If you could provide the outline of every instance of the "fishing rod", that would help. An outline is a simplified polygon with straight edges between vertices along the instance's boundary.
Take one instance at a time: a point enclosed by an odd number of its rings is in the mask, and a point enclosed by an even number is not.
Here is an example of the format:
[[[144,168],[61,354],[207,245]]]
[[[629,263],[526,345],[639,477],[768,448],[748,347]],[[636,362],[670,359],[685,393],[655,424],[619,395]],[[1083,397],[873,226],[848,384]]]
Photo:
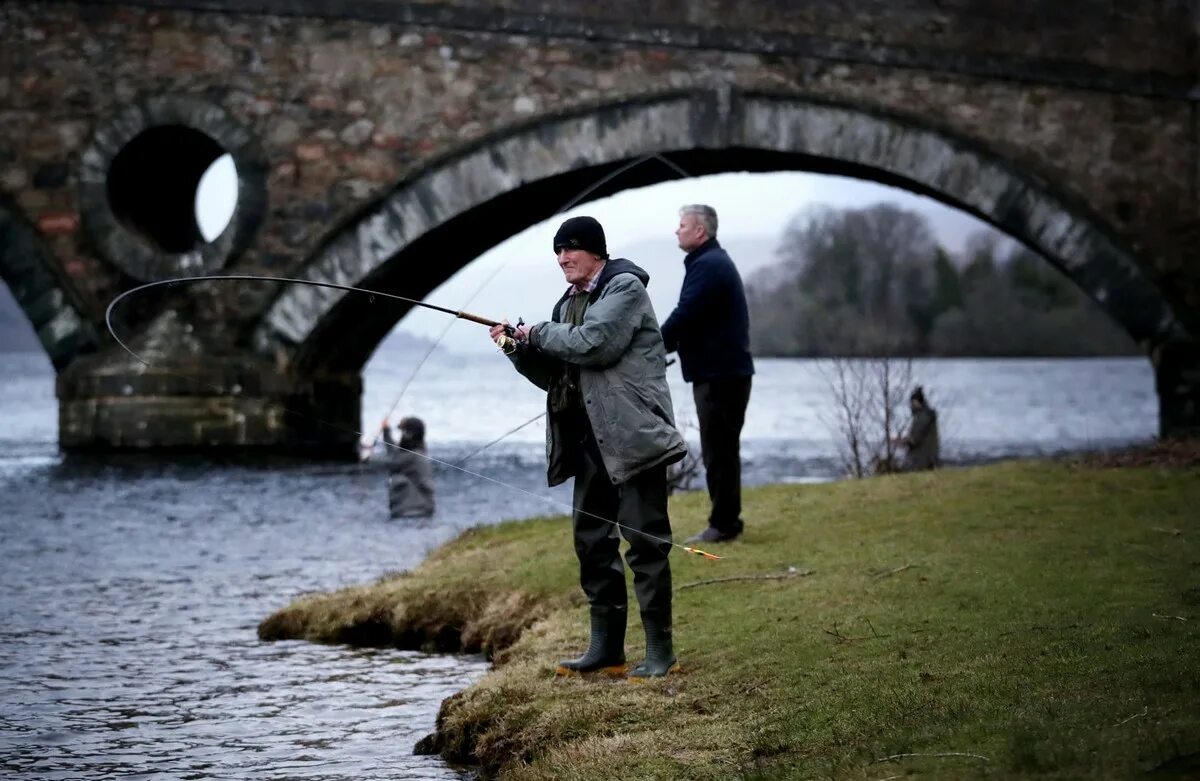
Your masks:
[[[112,312],[120,301],[141,291],[161,286],[174,286],[180,283],[218,281],[251,281],[300,284],[366,294],[372,297],[380,296],[451,315],[458,318],[490,327],[502,325],[506,334],[497,340],[498,346],[505,350],[511,347],[516,328],[525,323],[520,317],[516,325],[483,317],[469,312],[444,307],[396,294],[322,281],[260,275],[230,274],[174,278],[146,283],[123,292],[111,301],[105,311],[106,326],[116,342],[127,352],[148,367],[152,366],[117,336],[111,321]]]
[[[490,327],[503,324],[508,338],[512,338],[515,326],[470,313],[439,306],[395,294],[342,284],[293,278],[238,274],[171,278],[143,284],[121,293],[110,302],[105,312],[105,324],[110,334],[119,346],[148,369],[154,366],[118,336],[112,322],[112,315],[117,305],[124,299],[141,291],[157,287],[217,281],[252,281],[307,285],[335,289],[401,301],[427,308]],[[624,525],[617,521],[584,510],[573,505],[467,469],[461,466],[385,441],[385,445],[416,455],[429,461],[507,488],[613,525],[619,529],[639,534],[648,539],[712,560],[719,560],[723,557]],[[359,437],[367,436],[365,432],[330,422],[310,414],[280,405],[281,411],[321,424],[333,430],[354,434]],[[159,369],[165,373],[226,395],[226,389],[193,377]]]
[[[141,291],[160,286],[174,286],[178,283],[216,281],[266,281],[280,283],[301,284],[367,294],[372,297],[379,296],[452,315],[456,318],[466,320],[490,327],[504,325],[506,333],[511,335],[515,330],[515,326],[467,312],[444,307],[396,294],[322,281],[283,277],[241,274],[228,274],[173,278],[146,283],[123,292],[110,302],[105,313],[105,321],[110,333],[116,341],[136,358],[143,360],[118,338],[112,326],[111,315],[117,304],[125,298]]]

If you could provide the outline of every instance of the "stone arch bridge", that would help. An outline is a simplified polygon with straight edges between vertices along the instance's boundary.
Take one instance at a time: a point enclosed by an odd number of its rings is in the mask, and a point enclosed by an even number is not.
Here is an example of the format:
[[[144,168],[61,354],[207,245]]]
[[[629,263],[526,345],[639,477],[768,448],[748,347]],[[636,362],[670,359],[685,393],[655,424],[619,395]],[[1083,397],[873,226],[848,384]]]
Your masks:
[[[148,281],[219,273],[288,276],[423,296],[484,250],[556,212],[568,198],[617,169],[630,168],[591,196],[676,177],[668,165],[637,160],[660,157],[692,173],[798,169],[844,174],[904,187],[973,213],[1040,252],[1090,294],[1143,346],[1156,369],[1163,434],[1200,431],[1200,177],[1196,10],[1183,0],[1138,4],[1093,0],[1011,5],[993,0],[822,0],[801,5],[783,0],[611,0],[607,3],[359,0],[143,0],[136,2],[28,2],[0,7],[0,270],[59,372],[60,440],[66,449],[260,447],[349,455],[359,423],[362,365],[404,309],[365,308],[338,290],[304,286],[185,284],[131,300],[119,316],[123,335],[152,365],[135,362],[107,336],[104,308],[118,293]],[[201,236],[190,204],[201,173],[224,152],[237,164],[239,196],[229,227],[211,242]]]

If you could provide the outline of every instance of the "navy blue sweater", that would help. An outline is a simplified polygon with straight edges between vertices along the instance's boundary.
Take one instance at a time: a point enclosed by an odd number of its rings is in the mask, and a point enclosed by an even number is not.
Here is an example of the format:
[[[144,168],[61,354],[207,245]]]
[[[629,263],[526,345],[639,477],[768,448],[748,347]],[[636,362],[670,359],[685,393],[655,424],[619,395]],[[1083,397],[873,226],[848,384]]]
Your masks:
[[[714,237],[690,252],[684,259],[685,275],[678,304],[661,328],[667,352],[678,351],[684,381],[693,382],[725,377],[751,376],[754,371],[749,345],[749,317],[742,280],[733,262]]]

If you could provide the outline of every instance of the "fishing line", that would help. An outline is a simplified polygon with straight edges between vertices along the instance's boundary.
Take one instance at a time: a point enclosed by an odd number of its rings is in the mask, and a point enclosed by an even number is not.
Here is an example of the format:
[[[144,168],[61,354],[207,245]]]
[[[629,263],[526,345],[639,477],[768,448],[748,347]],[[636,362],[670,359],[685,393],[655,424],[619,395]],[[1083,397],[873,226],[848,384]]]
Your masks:
[[[556,216],[572,208],[596,190],[632,169],[651,160],[657,160],[685,179],[692,177],[683,168],[659,153],[650,153],[635,159],[595,181],[561,206],[552,216]],[[454,324],[452,319],[445,326],[410,373],[385,417],[385,421],[393,417],[409,387],[432,354],[439,346]],[[461,306],[465,309],[483,292],[507,265],[511,259],[511,255],[499,264],[483,281]],[[459,461],[463,463],[532,422],[531,420],[504,435]],[[370,448],[372,452],[381,439],[381,432],[376,432],[371,442]]]
[[[513,428],[505,433],[462,458],[457,461],[459,465],[463,464],[475,456],[479,454],[518,431],[545,417],[547,413],[543,411],[537,415]],[[671,366],[677,361],[674,359],[669,359],[666,363],[667,368]]]
[[[105,324],[110,334],[119,346],[135,359],[148,368],[156,368],[118,336],[112,322],[112,316],[116,307],[122,300],[139,292],[161,286],[218,281],[255,281],[316,286],[381,297],[415,304],[483,324],[496,323],[488,319],[394,294],[341,284],[292,278],[238,274],[174,278],[146,283],[123,292],[111,301],[105,311]],[[627,526],[615,520],[582,510],[569,503],[531,491],[404,447],[398,444],[383,442],[388,446],[489,482],[589,517],[612,524],[619,529],[639,534],[648,539],[717,561],[722,557]],[[366,433],[282,405],[278,408],[286,413],[318,423],[331,429],[366,437]],[[215,391],[223,396],[240,399],[239,394],[229,394],[227,389],[191,376],[181,374],[164,369],[156,369],[163,373]]]
[[[457,463],[461,465],[465,463],[475,456],[481,453],[514,433],[543,418],[547,413],[543,411],[534,417],[524,422],[483,446],[472,452],[463,458],[459,459]]]
[[[619,529],[635,533],[653,541],[679,548],[689,553],[697,554],[709,559],[718,560],[724,558],[689,546],[682,545],[647,532],[624,525],[617,521],[577,508],[573,504],[504,482],[446,461],[440,460],[419,452],[384,442],[385,445],[425,458],[431,462],[447,467],[509,489],[517,491],[561,508],[611,524]]]

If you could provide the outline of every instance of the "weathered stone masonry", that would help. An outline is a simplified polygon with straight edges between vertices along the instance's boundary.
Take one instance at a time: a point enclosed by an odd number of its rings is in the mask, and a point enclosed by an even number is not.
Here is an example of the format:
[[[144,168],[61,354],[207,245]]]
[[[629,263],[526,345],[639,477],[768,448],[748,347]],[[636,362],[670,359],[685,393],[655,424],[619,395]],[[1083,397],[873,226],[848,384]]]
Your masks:
[[[628,161],[657,153],[687,162],[687,171],[816,167],[906,185],[977,213],[1038,249],[1070,274],[1141,341],[1158,369],[1164,431],[1200,429],[1200,286],[1196,88],[1196,21],[1190,3],[1063,2],[1029,11],[998,2],[717,2],[508,3],[281,0],[130,3],[25,3],[0,5],[0,269],[29,315],[60,372],[61,439],[65,447],[307,446],[347,454],[358,420],[360,365],[402,311],[367,317],[329,290],[209,283],[148,292],[119,313],[121,332],[153,368],[131,359],[107,337],[103,310],[117,293],[148,280],[218,272],[294,276],[350,284],[368,281],[413,296],[425,294],[483,248],[548,215],[581,185]],[[186,178],[216,151],[234,154],[241,188],[234,223],[212,243],[196,241],[185,221],[166,231],[169,197],[138,203],[140,178],[167,164]],[[667,165],[639,166],[637,183],[674,177]],[[451,260],[439,269],[408,263],[415,250]],[[333,427],[286,413],[312,413]]]

